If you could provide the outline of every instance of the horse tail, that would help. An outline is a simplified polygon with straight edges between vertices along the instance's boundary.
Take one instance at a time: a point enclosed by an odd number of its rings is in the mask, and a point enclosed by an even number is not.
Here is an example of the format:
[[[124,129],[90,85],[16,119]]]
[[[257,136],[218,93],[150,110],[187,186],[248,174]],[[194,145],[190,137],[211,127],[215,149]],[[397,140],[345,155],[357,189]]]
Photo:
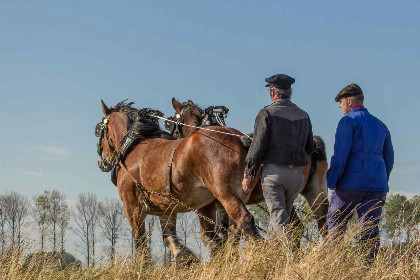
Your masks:
[[[313,161],[323,161],[327,159],[326,154],[325,143],[321,137],[319,136],[313,136],[313,139],[315,143],[315,150],[312,154],[311,157]]]
[[[312,182],[313,177],[317,171],[318,167],[318,165],[327,165],[327,160],[325,147],[325,143],[321,137],[319,136],[315,136],[314,134],[313,138],[315,145],[315,150],[311,155],[311,164],[307,182],[304,188],[300,194],[304,194],[310,191],[310,186]],[[326,168],[321,168],[322,171]]]

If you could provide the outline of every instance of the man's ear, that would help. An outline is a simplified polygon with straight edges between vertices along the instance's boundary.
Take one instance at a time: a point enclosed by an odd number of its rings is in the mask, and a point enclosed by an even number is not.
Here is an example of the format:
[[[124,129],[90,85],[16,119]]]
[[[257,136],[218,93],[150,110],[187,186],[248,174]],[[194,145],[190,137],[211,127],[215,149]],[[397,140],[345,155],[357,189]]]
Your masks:
[[[111,111],[106,105],[102,99],[101,100],[101,101],[103,113],[105,117],[109,115],[111,112]]]
[[[172,103],[173,107],[174,108],[176,112],[180,112],[182,108],[182,104],[173,97],[172,99]]]

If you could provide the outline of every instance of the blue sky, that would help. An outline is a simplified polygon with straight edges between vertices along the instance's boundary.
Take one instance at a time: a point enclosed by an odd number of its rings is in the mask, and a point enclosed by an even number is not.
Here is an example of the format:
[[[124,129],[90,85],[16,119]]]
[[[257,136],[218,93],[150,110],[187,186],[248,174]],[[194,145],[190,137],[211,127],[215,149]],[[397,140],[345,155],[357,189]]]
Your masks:
[[[172,116],[171,97],[185,101],[189,99],[203,105],[224,105],[230,108],[227,124],[246,132],[252,132],[254,119],[259,110],[270,102],[263,78],[279,73],[287,73],[295,78],[293,101],[310,114],[315,134],[322,135],[327,145],[328,158],[332,153],[335,129],[342,114],[333,97],[346,85],[355,81],[364,89],[367,108],[390,128],[396,154],[395,169],[391,175],[390,187],[392,191],[410,194],[420,193],[420,150],[418,146],[420,131],[418,112],[420,79],[420,22],[419,1],[153,1],[0,1],[0,193],[15,190],[30,197],[45,190],[58,189],[74,200],[79,192],[92,191],[100,197],[118,197],[109,175],[98,170],[94,126],[102,117],[100,102],[101,97],[110,107],[127,98],[139,107],[152,107]]]

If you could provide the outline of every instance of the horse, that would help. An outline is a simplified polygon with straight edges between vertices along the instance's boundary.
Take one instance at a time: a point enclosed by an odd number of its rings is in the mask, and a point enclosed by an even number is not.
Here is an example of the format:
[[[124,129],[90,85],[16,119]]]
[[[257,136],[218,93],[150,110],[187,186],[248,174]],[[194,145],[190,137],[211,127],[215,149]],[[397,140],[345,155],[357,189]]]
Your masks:
[[[304,181],[299,192],[306,200],[310,206],[314,216],[317,221],[319,232],[325,237],[327,233],[326,224],[326,218],[328,210],[328,200],[327,193],[326,175],[328,168],[328,164],[326,156],[324,140],[318,136],[314,136],[314,140],[316,144],[316,148],[314,153],[308,157],[308,163],[303,168]],[[194,135],[194,133],[204,133],[202,127],[206,125],[203,121],[208,119],[207,112],[199,107],[192,101],[181,103],[172,97],[172,104],[176,114],[170,119],[175,121],[172,126],[171,132],[175,137],[181,138],[186,135]],[[248,205],[260,203],[264,201],[260,179],[259,181],[260,172],[257,173],[257,182],[248,200],[244,202]],[[223,132],[228,132],[233,129],[226,127],[220,127],[221,123],[216,126],[206,126],[206,128]],[[250,138],[242,134],[243,145],[250,147]],[[219,138],[226,138],[225,135],[216,133],[212,138],[213,141],[217,142]],[[217,230],[211,225],[207,225],[207,231]],[[215,216],[210,208],[206,214],[210,216]],[[301,222],[295,220],[294,222],[295,226]],[[237,136],[230,136],[230,138],[237,138]],[[223,150],[223,147],[219,145],[219,149]],[[171,125],[167,122],[168,129]],[[213,210],[218,207],[213,206]],[[226,110],[221,112],[224,114]],[[217,204],[216,200],[213,204]]]
[[[120,166],[115,175],[115,181],[119,195],[123,202],[125,214],[133,230],[136,250],[141,250],[144,245],[145,228],[144,221],[147,214],[159,216],[165,243],[170,249],[175,258],[190,258],[194,256],[192,252],[179,241],[176,235],[176,216],[172,213],[182,213],[195,210],[200,216],[204,217],[209,209],[216,213],[218,206],[211,205],[215,200],[219,201],[229,216],[235,223],[239,231],[248,239],[258,238],[259,234],[256,229],[253,217],[244,205],[249,199],[250,195],[243,192],[241,184],[247,150],[241,141],[239,137],[222,137],[215,132],[199,132],[180,140],[163,139],[157,120],[151,120],[150,116],[142,115],[129,104],[122,102],[110,108],[101,99],[103,115],[102,121],[96,126],[96,134],[99,138],[98,149],[99,158],[98,163],[101,170],[105,172]],[[133,131],[131,127],[143,127],[137,123],[148,124],[146,131],[152,137],[145,137],[141,131]],[[136,145],[126,145],[127,140],[136,137],[140,139]],[[200,228],[204,227],[209,223],[209,219],[200,218]],[[240,135],[239,130],[222,128],[232,133]],[[120,151],[124,149],[129,152],[122,157]],[[148,131],[152,127],[153,133]]]

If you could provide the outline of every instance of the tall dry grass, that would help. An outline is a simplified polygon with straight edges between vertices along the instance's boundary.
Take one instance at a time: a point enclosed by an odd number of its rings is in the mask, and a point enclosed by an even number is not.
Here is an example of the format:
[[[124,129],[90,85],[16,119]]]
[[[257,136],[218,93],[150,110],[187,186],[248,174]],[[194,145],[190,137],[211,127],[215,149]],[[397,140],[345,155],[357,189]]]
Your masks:
[[[28,265],[24,265],[25,261],[24,254],[3,254],[0,258],[0,279],[156,279],[160,280],[171,279],[313,279],[420,279],[420,242],[418,238],[410,243],[397,246],[382,247],[375,262],[370,265],[366,263],[365,258],[368,249],[356,243],[354,237],[359,229],[355,228],[348,232],[340,242],[334,245],[326,241],[309,243],[299,250],[294,249],[291,241],[284,237],[277,237],[268,241],[252,241],[243,246],[233,246],[230,242],[221,253],[210,260],[189,266],[178,264],[166,266],[160,263],[150,262],[140,256],[135,257],[117,258],[112,265],[108,263],[96,268],[68,268],[60,271],[54,261],[42,260],[38,261],[34,260]]]

